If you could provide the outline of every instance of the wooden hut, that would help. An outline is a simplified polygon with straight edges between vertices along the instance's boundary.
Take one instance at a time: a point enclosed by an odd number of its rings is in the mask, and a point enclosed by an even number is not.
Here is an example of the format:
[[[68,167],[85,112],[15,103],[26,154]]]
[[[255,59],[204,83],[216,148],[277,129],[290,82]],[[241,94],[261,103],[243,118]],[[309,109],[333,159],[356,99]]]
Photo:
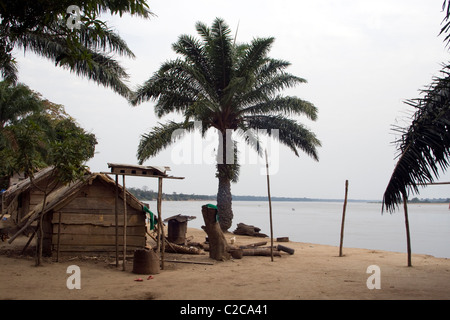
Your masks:
[[[48,255],[57,253],[75,255],[81,254],[86,255],[112,253],[123,249],[124,219],[117,219],[117,215],[122,215],[126,209],[126,253],[132,253],[135,249],[146,247],[146,214],[143,209],[144,204],[137,199],[130,193],[125,190],[106,174],[87,172],[83,178],[67,185],[59,186],[47,195],[45,206],[43,202],[44,194],[40,191],[27,179],[12,187],[4,193],[3,201],[6,214],[10,214],[19,227],[24,225],[39,214],[44,213],[43,224],[44,235],[43,240],[43,252]],[[40,178],[36,182],[42,183],[51,178],[50,169],[35,176]],[[127,199],[124,204],[124,194]]]

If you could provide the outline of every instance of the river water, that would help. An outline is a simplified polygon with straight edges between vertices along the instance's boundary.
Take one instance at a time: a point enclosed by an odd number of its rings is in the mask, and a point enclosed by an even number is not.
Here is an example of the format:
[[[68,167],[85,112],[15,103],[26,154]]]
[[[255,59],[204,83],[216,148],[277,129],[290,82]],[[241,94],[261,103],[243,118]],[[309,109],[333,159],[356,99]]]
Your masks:
[[[343,208],[343,202],[294,202],[272,201],[272,210],[273,232],[274,237],[288,237],[292,241],[339,246]],[[381,203],[357,202],[347,202],[344,230],[344,247],[349,247],[400,252],[406,252],[406,234],[404,213],[402,206],[392,214],[381,212]],[[412,252],[418,254],[428,254],[437,257],[450,258],[450,212],[448,204],[409,204],[408,207]],[[234,218],[232,227],[228,231],[235,231],[237,223],[243,223],[260,227],[262,232],[270,236],[269,202],[253,201],[233,201]],[[162,206],[163,219],[178,214],[198,217],[188,222],[188,227],[200,228],[204,223],[201,213],[201,206],[208,203],[207,201],[163,201]],[[156,214],[156,202],[149,202],[151,210]]]

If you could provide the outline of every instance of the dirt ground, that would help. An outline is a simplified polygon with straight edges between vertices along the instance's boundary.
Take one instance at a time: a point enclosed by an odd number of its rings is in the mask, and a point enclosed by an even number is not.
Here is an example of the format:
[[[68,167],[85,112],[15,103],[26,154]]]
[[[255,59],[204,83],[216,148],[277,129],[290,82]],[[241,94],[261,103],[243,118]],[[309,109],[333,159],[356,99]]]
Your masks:
[[[210,259],[207,252],[201,255],[165,253],[164,269],[151,276],[132,273],[133,259],[128,259],[125,271],[115,266],[114,257],[79,257],[65,258],[58,262],[46,257],[42,266],[36,267],[33,255],[19,255],[27,238],[23,237],[13,242],[14,247],[6,242],[0,242],[0,299],[7,300],[182,300],[347,300],[391,300],[430,299],[435,300],[450,299],[450,260],[424,255],[413,255],[411,267],[407,267],[407,254],[374,250],[344,248],[344,257],[339,257],[339,248],[331,246],[290,242],[278,243],[274,240],[274,245],[280,244],[296,250],[293,255],[283,253],[272,262],[270,256],[250,256],[218,262]],[[236,237],[235,246],[263,241],[270,243],[270,239],[226,234],[227,240]],[[78,265],[80,289],[69,289],[67,281],[74,274],[67,267]],[[199,242],[204,241],[206,233],[202,230],[188,229],[187,237]]]

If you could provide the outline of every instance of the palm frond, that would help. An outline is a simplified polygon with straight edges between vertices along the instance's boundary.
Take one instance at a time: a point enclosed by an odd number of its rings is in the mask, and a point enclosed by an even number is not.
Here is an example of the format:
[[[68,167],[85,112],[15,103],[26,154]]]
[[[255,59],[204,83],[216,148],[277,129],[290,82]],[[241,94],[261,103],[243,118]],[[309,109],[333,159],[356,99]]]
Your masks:
[[[255,84],[252,89],[245,92],[236,99],[241,106],[250,106],[254,104],[259,103],[266,101],[268,97],[271,97],[284,89],[293,87],[298,84],[307,82],[306,80],[290,74],[286,73],[278,73],[266,78],[260,78],[258,74],[256,77]]]
[[[89,27],[84,24],[82,24],[80,29],[76,30],[77,39],[84,47],[89,48],[94,51],[111,52],[118,54],[122,56],[126,56],[131,58],[135,58],[134,54],[128,46],[126,42],[116,33],[112,30],[106,27],[100,30],[94,27]]]
[[[16,64],[16,62],[12,56],[10,52],[5,51],[4,49],[0,48],[1,52],[0,53],[0,74],[3,79],[9,82],[14,84],[17,83],[18,79],[18,70]]]
[[[267,55],[275,39],[272,37],[268,38],[260,38],[254,39],[248,47],[243,53],[243,56],[239,60],[237,64],[236,76],[239,77],[255,74],[256,70],[266,63],[268,59]]]
[[[72,39],[66,33],[64,36],[48,32],[35,31],[25,32],[16,38],[16,45],[25,51],[29,50],[50,60],[55,62],[55,64],[66,68],[78,75],[83,76],[100,84],[112,89],[117,93],[125,97],[129,96],[131,91],[125,83],[128,75],[124,68],[114,59],[106,53],[101,51],[104,49],[125,55],[132,56],[132,52],[120,38],[111,31],[102,32],[101,36],[95,31],[90,28],[81,28],[79,32],[79,39]]]
[[[449,167],[450,133],[450,67],[446,66],[442,71],[445,76],[435,79],[429,89],[423,91],[425,97],[407,101],[408,104],[416,108],[411,124],[408,128],[404,129],[401,137],[397,142],[399,154],[398,159],[383,197],[383,208],[391,212],[401,203],[403,195],[409,193],[418,193],[420,186],[432,182],[439,177],[440,172],[444,171]]]
[[[296,156],[300,156],[297,149],[300,149],[315,160],[319,160],[317,148],[321,146],[321,143],[314,133],[301,124],[292,119],[287,118],[279,115],[275,116],[265,115],[257,115],[253,116],[246,116],[244,119],[248,127],[257,130],[267,130],[267,135],[276,137],[283,144],[290,148]],[[277,131],[277,135],[273,134]]]
[[[183,61],[177,60],[167,62],[162,65],[159,71],[155,74],[141,86],[137,90],[130,101],[131,105],[136,105],[144,101],[153,100],[157,100],[158,102],[155,108],[156,115],[160,117],[171,112],[177,112],[185,110],[189,105],[195,101],[203,99],[213,101],[216,99],[210,96],[215,94],[211,87],[205,84],[206,82],[201,73],[197,72],[193,67]]]
[[[198,75],[204,78],[205,84],[214,82],[214,76],[211,72],[211,65],[207,55],[206,56],[205,48],[201,42],[194,38],[188,35],[181,35],[177,43],[173,44],[173,48],[175,52],[184,56],[187,63],[195,67],[197,71]]]
[[[195,122],[177,122],[171,121],[163,125],[160,122],[159,126],[153,128],[149,133],[142,135],[138,148],[137,155],[140,165],[145,161],[170,145],[175,142],[182,137],[187,133],[195,129]]]
[[[317,116],[318,110],[313,104],[309,102],[296,97],[288,97],[278,96],[274,98],[243,109],[238,113],[242,115],[273,114],[279,114],[281,113],[287,115],[306,115],[310,119],[314,121],[317,120]]]
[[[211,70],[215,77],[215,87],[220,91],[226,88],[232,76],[231,71],[232,71],[233,61],[232,57],[233,47],[232,43],[231,30],[223,19],[218,18],[214,20],[211,29],[211,36],[209,40],[205,45],[205,49],[208,53],[209,58],[211,65]]]

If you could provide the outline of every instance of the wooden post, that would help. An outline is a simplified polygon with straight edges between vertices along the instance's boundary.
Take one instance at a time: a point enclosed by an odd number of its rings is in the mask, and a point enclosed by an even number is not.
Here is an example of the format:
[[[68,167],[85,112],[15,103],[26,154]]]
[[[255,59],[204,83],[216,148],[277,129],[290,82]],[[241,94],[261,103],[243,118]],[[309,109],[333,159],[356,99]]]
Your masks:
[[[63,213],[59,212],[58,230],[57,241],[57,251],[56,262],[59,262],[60,246],[60,242],[61,226],[61,218],[62,214]]]
[[[123,223],[123,271],[127,270],[126,269],[126,253],[127,247],[126,243],[127,231],[127,209],[126,192],[125,179],[125,175],[123,175],[123,200],[124,204]]]
[[[408,267],[410,267],[412,266],[411,257],[411,245],[410,240],[409,221],[408,216],[407,201],[407,197],[406,192],[403,192],[403,203],[404,207],[405,223],[407,239],[407,253],[408,257],[407,259]]]
[[[118,243],[118,236],[119,238],[118,231],[118,202],[119,196],[118,179],[118,175],[116,174],[115,182],[116,186],[115,195],[115,242],[116,262],[116,267],[118,267],[119,263]]]
[[[164,270],[164,262],[165,242],[164,240],[165,238],[163,226],[162,219],[161,205],[162,203],[162,182],[163,178],[159,176],[158,181],[158,197],[157,201],[158,223],[158,246],[157,244],[158,251],[161,255],[161,269]],[[160,249],[160,244],[161,246],[161,251],[159,251]],[[162,243],[160,243],[161,241],[162,238]]]
[[[269,170],[268,161],[267,150],[265,150],[266,165],[267,177],[268,198],[269,202],[269,208],[270,224],[271,244],[270,250],[271,254],[271,260],[273,263],[273,234],[272,215],[271,197],[270,190]]]
[[[348,188],[348,180],[346,180],[345,185],[345,197],[344,202],[342,219],[341,228],[340,243],[339,256],[342,257],[343,255],[342,249],[343,247],[344,228],[345,220],[346,208],[347,204]]]

